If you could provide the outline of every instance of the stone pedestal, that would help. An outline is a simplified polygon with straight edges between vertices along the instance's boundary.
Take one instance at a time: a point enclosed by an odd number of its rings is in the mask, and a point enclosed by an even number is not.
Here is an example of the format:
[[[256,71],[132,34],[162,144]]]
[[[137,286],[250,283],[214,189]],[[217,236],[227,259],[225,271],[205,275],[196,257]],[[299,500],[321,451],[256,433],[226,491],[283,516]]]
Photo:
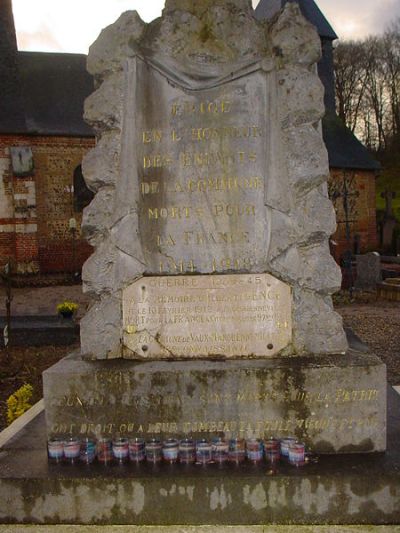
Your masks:
[[[159,525],[181,524],[186,532],[194,524],[212,524],[210,531],[215,532],[220,524],[235,525],[242,524],[247,533],[250,525],[259,524],[269,531],[267,524],[369,524],[362,531],[370,530],[370,524],[400,524],[400,398],[391,388],[388,397],[388,446],[386,454],[357,454],[338,456],[321,456],[318,463],[312,462],[301,469],[282,463],[274,473],[265,464],[255,467],[251,465],[219,467],[215,464],[208,467],[164,464],[154,468],[146,464],[135,469],[134,465],[103,467],[97,464],[87,468],[63,465],[48,465],[45,446],[46,439],[44,419],[39,416],[3,448],[0,457],[0,523],[61,524],[89,524],[120,524]]]
[[[214,436],[241,437],[295,436],[306,443],[308,448],[318,453],[374,452],[386,450],[386,367],[373,355],[350,352],[345,356],[327,356],[235,361],[213,361],[207,360],[165,362],[101,361],[82,361],[79,354],[72,354],[44,373],[44,391],[48,432],[52,436],[72,434],[99,437],[120,435],[150,438],[184,437],[189,435],[195,438],[210,438]]]

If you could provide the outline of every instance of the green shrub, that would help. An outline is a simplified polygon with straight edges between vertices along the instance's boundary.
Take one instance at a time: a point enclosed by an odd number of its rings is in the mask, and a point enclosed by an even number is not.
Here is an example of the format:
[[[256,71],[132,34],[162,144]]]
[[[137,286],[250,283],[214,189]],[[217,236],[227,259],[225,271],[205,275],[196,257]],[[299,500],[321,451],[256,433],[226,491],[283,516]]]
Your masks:
[[[21,387],[7,399],[7,420],[9,424],[10,424],[33,406],[30,403],[31,398],[33,393],[33,388],[30,384],[26,384]]]

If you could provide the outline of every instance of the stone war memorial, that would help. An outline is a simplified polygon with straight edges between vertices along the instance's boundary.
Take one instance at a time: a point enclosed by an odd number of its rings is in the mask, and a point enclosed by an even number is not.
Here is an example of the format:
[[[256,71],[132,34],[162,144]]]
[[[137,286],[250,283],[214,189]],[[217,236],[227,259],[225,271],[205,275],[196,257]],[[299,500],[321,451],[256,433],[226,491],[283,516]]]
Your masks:
[[[84,214],[84,232],[95,250],[83,269],[84,289],[93,295],[93,305],[81,323],[81,354],[76,354],[44,373],[47,427],[50,435],[72,433],[100,437],[121,433],[149,437],[208,437],[212,434],[247,437],[296,436],[317,453],[385,450],[385,369],[378,359],[349,353],[341,319],[333,310],[330,296],[340,287],[340,271],[329,253],[328,239],[335,229],[335,213],[327,194],[328,161],[318,124],[324,112],[322,87],[314,69],[320,53],[318,34],[302,17],[296,4],[289,5],[268,28],[255,22],[249,1],[180,1],[167,1],[162,17],[146,27],[135,12],[127,12],[113,25],[104,30],[89,52],[88,67],[99,89],[85,102],[85,119],[97,130],[98,144],[83,162],[84,178],[97,195]]]
[[[85,102],[85,119],[96,130],[97,144],[82,162],[85,180],[96,196],[84,212],[83,232],[95,251],[83,268],[84,290],[93,296],[92,305],[81,323],[81,349],[44,372],[44,395],[47,437],[93,438],[137,437],[144,439],[278,438],[293,437],[304,442],[311,453],[331,456],[325,462],[266,475],[267,468],[220,469],[182,468],[169,469],[87,470],[50,469],[43,478],[72,502],[70,510],[44,511],[37,505],[25,511],[24,520],[75,523],[200,524],[325,523],[389,522],[398,516],[399,491],[398,478],[385,484],[378,467],[386,449],[386,373],[384,364],[372,354],[349,349],[341,318],[334,312],[331,297],[341,286],[340,270],[329,253],[328,239],[336,227],[334,210],[327,193],[328,160],[319,125],[324,112],[323,89],[316,72],[321,45],[315,29],[304,19],[297,4],[290,3],[269,23],[256,22],[250,0],[166,0],[162,17],[146,25],[135,11],[128,11],[102,32],[89,51],[88,70],[95,78],[97,90]],[[364,487],[375,476],[376,488]],[[366,464],[359,454],[371,454]]]

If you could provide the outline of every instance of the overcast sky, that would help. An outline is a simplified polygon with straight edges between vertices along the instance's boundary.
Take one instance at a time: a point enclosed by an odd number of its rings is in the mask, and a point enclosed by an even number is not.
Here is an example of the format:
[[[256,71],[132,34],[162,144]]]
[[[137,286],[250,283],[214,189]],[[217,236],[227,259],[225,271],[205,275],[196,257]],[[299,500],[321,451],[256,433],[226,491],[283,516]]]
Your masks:
[[[87,53],[89,45],[95,40],[102,28],[114,22],[123,11],[136,9],[144,21],[149,22],[160,15],[165,0],[13,0],[13,6],[19,49],[24,50],[71,52],[80,53]],[[400,16],[400,0],[315,0],[341,39],[357,38],[382,32],[385,26]],[[255,8],[259,0],[252,0]]]

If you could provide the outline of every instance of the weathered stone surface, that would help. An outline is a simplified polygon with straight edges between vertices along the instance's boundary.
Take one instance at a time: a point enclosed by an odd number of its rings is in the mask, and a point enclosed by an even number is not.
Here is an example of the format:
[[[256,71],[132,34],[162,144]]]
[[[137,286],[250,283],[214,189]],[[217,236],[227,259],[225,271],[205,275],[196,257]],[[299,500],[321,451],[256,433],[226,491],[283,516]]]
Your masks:
[[[90,48],[87,64],[87,68],[90,73],[95,76],[99,75],[104,76],[118,70],[122,69],[126,58],[135,54],[135,50],[132,47],[132,43],[141,39],[145,28],[145,24],[136,11],[129,11],[122,14],[118,20],[113,24],[104,29],[96,41]]]
[[[340,285],[338,271],[329,256],[327,242],[334,228],[333,211],[327,196],[328,159],[317,123],[323,112],[323,94],[314,65],[321,53],[318,34],[303,18],[297,5],[290,3],[268,26],[255,21],[249,0],[199,2],[171,0],[166,3],[162,17],[145,26],[135,12],[128,12],[103,32],[91,49],[88,65],[90,70],[102,84],[86,102],[85,111],[87,119],[101,135],[94,152],[85,159],[84,168],[89,184],[99,195],[88,210],[83,227],[97,250],[82,272],[87,290],[97,296],[108,294],[117,300],[121,297],[121,290],[143,275],[270,273],[290,286],[297,295],[296,309],[308,309],[308,299],[300,300],[310,290],[327,297]],[[293,356],[312,344],[319,353],[343,350],[343,333],[329,304],[324,310],[320,333],[313,339],[306,337],[311,331],[308,314],[297,313],[292,338],[302,340],[287,349]],[[113,207],[104,205],[108,194],[103,187],[116,186]],[[98,320],[98,325],[122,319],[114,314]],[[123,325],[118,321],[113,324],[114,331],[120,331]]]
[[[114,291],[124,289],[140,276],[143,269],[143,264],[134,257],[125,253],[119,249],[117,252],[117,259],[115,269],[115,274],[113,287]]]
[[[271,237],[268,252],[269,263],[273,265],[273,261],[283,255],[291,248],[294,248],[297,242],[298,236],[298,228],[294,219],[288,215],[278,210],[271,210],[270,222],[271,226]]]
[[[115,246],[125,253],[133,258],[135,258],[142,263],[141,271],[145,265],[144,259],[142,255],[142,250],[140,242],[140,237],[138,231],[134,232],[134,228],[138,226],[138,216],[134,213],[130,213],[114,224],[111,234],[111,239]]]
[[[304,199],[303,203],[298,203],[296,217],[298,224],[298,242],[307,243],[311,241],[321,240],[333,234],[336,229],[336,221],[335,212],[332,203],[328,197],[327,192],[323,193],[319,188],[312,190]]]
[[[162,439],[169,436],[182,437],[189,434],[196,438],[211,437],[216,434],[232,437],[294,436],[306,442],[308,447],[318,453],[338,453],[384,451],[386,444],[385,418],[386,402],[385,367],[375,356],[352,353],[345,358],[339,355],[236,361],[133,362],[125,361],[110,362],[106,367],[99,362],[82,362],[75,354],[44,372],[44,389],[49,401],[46,407],[47,426],[51,435],[78,434],[82,436],[110,436],[118,434],[149,437],[157,435]]]
[[[339,266],[331,256],[328,243],[326,241],[313,244],[300,248],[300,253],[302,260],[303,278],[299,284],[300,287],[310,289],[326,296],[335,293],[340,289],[341,281],[341,271]]]
[[[325,241],[327,237],[333,234],[336,228],[336,220],[333,206],[327,195],[322,193],[319,189],[313,189],[308,195],[303,198],[303,202],[297,204],[295,213],[292,217],[277,210],[272,210],[271,221],[271,237],[268,255],[269,260],[272,261],[285,252],[289,248],[297,243],[304,245],[316,244],[321,241]],[[317,274],[313,273],[313,275],[320,276]]]
[[[343,329],[342,319],[340,315],[334,312],[331,299],[309,291],[301,290],[294,290],[294,312],[293,319],[295,323],[293,330],[294,331],[293,344],[298,353],[344,353],[347,348],[347,341]]]
[[[163,14],[163,19],[156,21],[151,25],[144,39],[144,46],[161,53],[177,59],[186,66],[196,64],[201,64],[203,69],[215,69],[213,63],[224,64],[231,64],[236,61],[241,62],[255,59],[261,52],[265,54],[268,44],[266,40],[262,25],[255,23],[251,2],[247,0],[236,0],[228,2],[224,0],[195,2],[188,0],[174,1],[170,2],[167,0]]]
[[[325,113],[325,109],[323,101],[324,88],[320,80],[312,73],[308,69],[293,68],[289,70],[282,70],[278,72],[278,81],[280,88],[282,103],[282,126],[285,128],[292,126],[300,126],[306,123],[315,123],[319,121]]]
[[[97,465],[87,468],[48,466],[46,454],[46,434],[43,417],[38,417],[2,448],[0,456],[0,522],[17,526],[1,525],[2,532],[18,533],[35,527],[20,524],[79,524],[79,532],[103,530],[94,524],[109,524],[103,531],[130,532],[131,524],[147,524],[155,527],[138,527],[137,533],[184,533],[198,530],[202,533],[219,533],[222,524],[227,524],[225,533],[261,533],[254,524],[259,524],[263,533],[319,533],[366,533],[371,531],[397,533],[400,516],[400,397],[390,388],[388,396],[388,450],[386,454],[346,454],[341,457],[326,455],[300,469],[283,464],[273,473],[264,464],[259,468],[247,465],[239,468],[211,466],[207,468],[185,465],[135,468],[131,465],[125,469],[118,466],[106,468]],[[41,526],[38,532],[54,533],[59,526]],[[390,524],[375,528],[367,524]],[[67,525],[64,533],[68,533],[73,526]],[[168,528],[166,524],[182,524]],[[205,523],[214,525],[199,527]],[[347,524],[338,527],[331,524]],[[302,527],[297,524],[311,524]]]
[[[313,125],[309,124],[294,128],[288,128],[286,131],[288,146],[287,160],[290,179],[296,193],[300,197],[306,194],[326,181],[329,173],[328,158],[327,152],[320,133]]]
[[[87,185],[92,191],[97,192],[102,186],[112,186],[116,184],[119,167],[120,146],[121,140],[120,136],[117,131],[113,130],[110,132],[104,133],[94,148],[87,153],[83,159],[82,164],[82,168]]]
[[[204,15],[210,7],[220,6],[225,7],[227,2],[224,0],[204,0],[200,3],[195,3],[190,0],[166,0],[165,5],[165,13],[172,12],[175,10],[180,10],[187,11],[194,14],[199,15]],[[248,14],[252,14],[252,7],[251,0],[230,0],[230,4],[236,8],[240,9],[244,12]]]
[[[83,267],[82,272],[82,278],[84,285],[84,292],[94,295],[104,293],[108,293],[109,294],[113,292],[114,275],[117,252],[117,249],[111,244],[110,239],[104,241],[98,246],[96,250],[86,262]]]
[[[100,300],[94,302],[89,310],[80,322],[81,336],[81,350],[83,357],[91,359],[103,359],[121,357],[121,337],[122,333],[120,325],[122,316],[121,301],[115,296],[104,295]]]
[[[271,39],[274,50],[284,65],[289,63],[298,64],[309,66],[318,61],[321,55],[321,46],[319,37],[316,28],[305,19],[301,15],[300,9],[297,3],[288,3],[271,28]]]
[[[127,358],[156,359],[198,358],[205,357],[232,357],[249,358],[274,356],[284,349],[290,343],[292,331],[291,318],[291,290],[288,286],[268,274],[249,275],[151,277],[141,278],[123,292],[123,313],[124,343]]]
[[[84,209],[82,221],[82,234],[92,246],[100,245],[106,238],[110,230],[112,223],[112,219],[114,196],[114,187],[103,187],[94,198],[90,205]]]
[[[270,134],[270,124],[261,118],[266,112],[265,96],[267,88],[264,76],[258,72],[225,84],[223,96],[219,87],[192,94],[172,86],[157,73],[150,73],[141,62],[138,73],[139,80],[149,76],[149,85],[138,90],[138,101],[157,101],[157,111],[153,114],[140,112],[137,122],[146,139],[138,139],[138,157],[131,160],[130,167],[137,166],[137,173],[142,186],[142,196],[139,214],[139,230],[148,273],[205,273],[235,271],[262,272],[265,268],[265,259],[269,233],[264,202],[264,177],[269,172],[264,155],[266,142]],[[157,154],[164,154],[164,161],[155,160],[154,144],[157,148]],[[152,132],[159,132],[161,139],[157,141],[151,138]],[[183,260],[183,269],[176,268]]]
[[[296,287],[302,288],[318,292],[325,295],[329,295],[335,292],[340,288],[341,280],[341,274],[340,269],[330,254],[328,246],[326,242],[317,242],[317,243],[302,247],[296,245],[291,247],[271,262],[271,265],[275,272],[280,274],[281,278],[285,281]]]
[[[124,288],[141,275],[144,266],[135,258],[116,248],[110,239],[104,242],[86,262],[82,270],[82,279],[84,283],[84,291],[89,294],[97,295],[108,294],[112,294]]]
[[[94,128],[100,131],[105,128],[110,129],[120,129],[122,119],[123,97],[122,88],[123,74],[119,73],[115,73],[103,82],[99,89],[87,98],[84,105],[84,119]]]

